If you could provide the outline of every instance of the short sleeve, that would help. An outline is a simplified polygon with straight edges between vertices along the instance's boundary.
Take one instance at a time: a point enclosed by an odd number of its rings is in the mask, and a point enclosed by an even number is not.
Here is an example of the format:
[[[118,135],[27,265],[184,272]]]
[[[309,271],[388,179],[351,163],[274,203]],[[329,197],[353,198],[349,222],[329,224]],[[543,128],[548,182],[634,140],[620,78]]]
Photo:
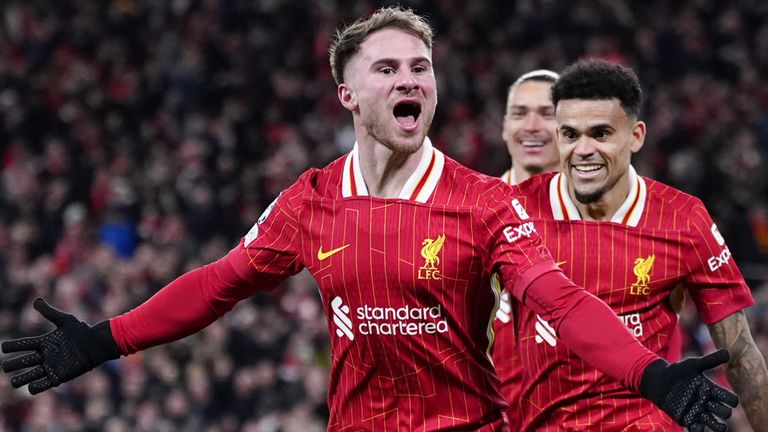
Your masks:
[[[689,269],[686,285],[702,319],[709,326],[753,304],[754,300],[748,287],[724,239],[703,204],[699,201],[690,212],[688,233],[690,245],[686,259]]]
[[[535,221],[529,217],[519,198],[515,197],[516,188],[507,188],[509,193],[496,193],[496,199],[491,200],[485,208],[481,219],[487,243],[488,257],[486,271],[499,274],[503,287],[511,292],[520,299],[529,282],[545,272],[550,271],[555,267],[551,255],[538,234]],[[537,269],[541,271],[532,271]]]

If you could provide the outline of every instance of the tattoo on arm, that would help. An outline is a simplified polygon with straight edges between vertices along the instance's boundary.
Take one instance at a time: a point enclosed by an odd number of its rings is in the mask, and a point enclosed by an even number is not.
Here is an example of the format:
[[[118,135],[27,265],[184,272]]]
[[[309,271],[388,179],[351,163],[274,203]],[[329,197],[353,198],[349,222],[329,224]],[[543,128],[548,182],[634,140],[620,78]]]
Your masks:
[[[742,310],[708,327],[715,345],[719,348],[727,348],[730,354],[730,360],[726,366],[725,372],[729,382],[740,397],[740,403],[754,431],[763,432],[768,432],[768,372],[764,358],[758,349],[751,335],[746,317]]]

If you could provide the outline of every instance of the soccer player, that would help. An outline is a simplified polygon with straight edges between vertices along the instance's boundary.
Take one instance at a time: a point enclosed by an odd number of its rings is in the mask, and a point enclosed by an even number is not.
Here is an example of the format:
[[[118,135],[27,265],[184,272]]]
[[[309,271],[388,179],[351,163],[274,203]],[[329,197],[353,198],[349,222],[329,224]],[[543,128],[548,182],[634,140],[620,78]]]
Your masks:
[[[556,72],[543,69],[528,72],[522,75],[509,87],[502,129],[502,136],[512,160],[512,166],[501,177],[506,183],[513,185],[521,182],[534,175],[559,169],[560,157],[555,141],[555,108],[551,101],[551,88],[559,76]],[[494,324],[495,341],[492,352],[492,357],[500,382],[501,393],[509,404],[508,416],[512,425],[520,423],[520,395],[522,379],[522,369],[515,341],[514,323],[510,293],[505,290],[502,295]]]
[[[512,167],[502,175],[502,179],[510,185],[519,183],[534,175],[559,169],[560,156],[555,143],[555,108],[551,101],[551,87],[559,76],[556,72],[540,69],[523,74],[509,88],[507,98],[505,115],[502,128],[502,136],[512,160]]]
[[[642,148],[647,127],[638,119],[642,92],[636,75],[629,69],[597,60],[577,63],[568,68],[553,86],[552,97],[556,106],[557,136],[562,172],[539,175],[520,185],[522,201],[554,259],[570,278],[606,302],[647,348],[664,357],[670,356],[670,339],[678,319],[668,299],[675,288],[683,284],[692,298],[717,347],[726,347],[733,353],[725,373],[739,396],[754,430],[765,431],[768,426],[768,375],[764,360],[751,337],[743,310],[753,303],[752,295],[719,232],[700,199],[637,174],[630,163],[631,155]],[[522,410],[521,431],[592,430],[615,431],[621,430],[660,431],[680,430],[669,417],[648,401],[637,396],[620,383],[586,363],[558,338],[559,332],[540,313],[522,305],[514,309],[518,348],[523,371],[520,399]],[[600,328],[594,328],[594,338],[605,338]],[[712,430],[721,430],[724,426],[712,424]]]
[[[385,8],[339,31],[329,51],[339,102],[352,113],[356,142],[351,152],[322,169],[310,169],[276,198],[236,247],[220,260],[182,275],[137,308],[92,327],[38,299],[32,305],[58,327],[46,335],[3,342],[3,352],[32,351],[3,361],[4,372],[25,370],[10,379],[14,387],[29,384],[30,393],[38,393],[72,379],[107,360],[187,336],[202,329],[258,290],[272,290],[288,277],[307,267],[318,283],[332,339],[328,430],[461,430],[508,431],[504,401],[488,353],[492,340],[491,324],[502,286],[550,322],[574,351],[610,375],[660,405],[683,424],[696,427],[729,415],[737,396],[707,380],[701,372],[728,360],[727,350],[671,365],[642,346],[606,305],[567,279],[559,270],[511,188],[499,180],[466,169],[434,148],[426,136],[438,101],[431,57],[432,32],[425,20],[407,9]],[[604,339],[592,336],[598,327]]]

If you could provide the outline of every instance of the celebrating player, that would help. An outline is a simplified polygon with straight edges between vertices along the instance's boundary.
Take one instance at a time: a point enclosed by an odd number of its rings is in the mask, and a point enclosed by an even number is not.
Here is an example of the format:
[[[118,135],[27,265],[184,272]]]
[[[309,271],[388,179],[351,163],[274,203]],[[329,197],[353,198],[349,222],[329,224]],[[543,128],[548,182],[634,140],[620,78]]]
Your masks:
[[[503,122],[502,136],[512,160],[512,166],[501,177],[506,183],[513,185],[521,182],[534,175],[559,169],[560,161],[555,141],[555,108],[551,101],[551,87],[560,75],[550,70],[540,69],[524,73],[510,86],[507,94],[506,111]],[[522,378],[522,370],[516,345],[510,293],[506,291],[502,294],[494,326],[495,339],[492,356],[500,382],[501,392],[509,404],[508,416],[512,424],[519,424],[519,416],[521,412],[519,400]]]
[[[502,286],[546,319],[575,352],[628,387],[640,391],[685,425],[695,427],[728,415],[738,398],[705,378],[701,372],[728,360],[727,351],[670,365],[642,346],[606,305],[567,279],[553,260],[513,190],[503,182],[469,170],[434,149],[427,136],[437,103],[436,84],[431,57],[433,33],[424,19],[407,10],[386,7],[338,32],[329,53],[340,103],[352,113],[356,141],[352,151],[323,169],[310,169],[274,201],[234,249],[218,261],[182,275],[136,309],[91,327],[73,316],[52,308],[39,298],[33,306],[58,327],[47,335],[3,342],[4,352],[33,351],[2,362],[5,372],[31,368],[10,379],[15,388],[27,384],[33,394],[70,380],[107,360],[196,333],[258,290],[271,290],[288,277],[307,267],[318,283],[332,338],[328,430],[508,430],[504,403],[488,351],[492,343],[491,323]],[[603,338],[594,338],[593,327],[599,327]]]
[[[676,348],[670,342],[678,319],[668,299],[675,288],[682,284],[690,294],[716,345],[730,350],[733,356],[725,368],[727,377],[739,395],[754,430],[766,430],[768,423],[768,375],[764,361],[753,341],[742,309],[753,303],[752,296],[723,239],[700,200],[656,181],[637,175],[630,163],[631,155],[642,148],[647,127],[638,119],[642,93],[636,76],[631,70],[601,61],[580,62],[568,68],[552,88],[553,101],[556,105],[557,140],[563,172],[540,175],[520,185],[527,211],[536,222],[539,234],[567,276],[606,302],[646,347],[665,358]],[[515,327],[523,375],[519,399],[522,409],[521,431],[585,430],[680,430],[667,416],[646,400],[635,396],[617,381],[582,361],[558,337],[558,333],[542,315],[525,306],[514,309]],[[723,430],[725,426],[715,422],[707,425],[714,430]],[[599,326],[594,326],[594,338],[604,337]],[[506,346],[505,340],[499,340],[499,348]]]

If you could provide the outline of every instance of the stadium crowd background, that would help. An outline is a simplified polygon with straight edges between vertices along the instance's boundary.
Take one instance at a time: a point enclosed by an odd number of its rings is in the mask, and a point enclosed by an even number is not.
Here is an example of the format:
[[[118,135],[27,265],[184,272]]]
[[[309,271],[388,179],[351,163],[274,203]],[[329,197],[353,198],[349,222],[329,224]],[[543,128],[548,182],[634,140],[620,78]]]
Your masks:
[[[36,333],[49,329],[29,304],[38,295],[92,323],[134,307],[180,273],[225,255],[276,195],[309,166],[322,166],[349,150],[354,140],[349,113],[339,105],[327,60],[328,41],[333,29],[387,3],[359,0],[173,0],[51,1],[5,0],[0,8],[0,339]],[[425,0],[402,2],[429,17],[437,32],[434,60],[439,88],[438,112],[430,136],[437,147],[467,165],[496,176],[510,163],[500,134],[507,86],[524,71],[544,67],[558,71],[580,57],[601,57],[636,68],[647,99],[643,116],[650,127],[646,145],[633,162],[638,170],[703,198],[753,289],[758,305],[748,310],[752,329],[762,353],[768,353],[768,16],[768,3],[757,0],[730,1],[700,0],[669,2],[519,0],[511,2]],[[257,295],[198,335],[115,361],[73,382],[33,398],[0,379],[0,431],[310,431],[325,430],[328,332],[313,279],[304,273],[273,292]],[[682,313],[687,355],[712,350],[708,335],[690,304]],[[730,430],[749,430],[738,413]]]

